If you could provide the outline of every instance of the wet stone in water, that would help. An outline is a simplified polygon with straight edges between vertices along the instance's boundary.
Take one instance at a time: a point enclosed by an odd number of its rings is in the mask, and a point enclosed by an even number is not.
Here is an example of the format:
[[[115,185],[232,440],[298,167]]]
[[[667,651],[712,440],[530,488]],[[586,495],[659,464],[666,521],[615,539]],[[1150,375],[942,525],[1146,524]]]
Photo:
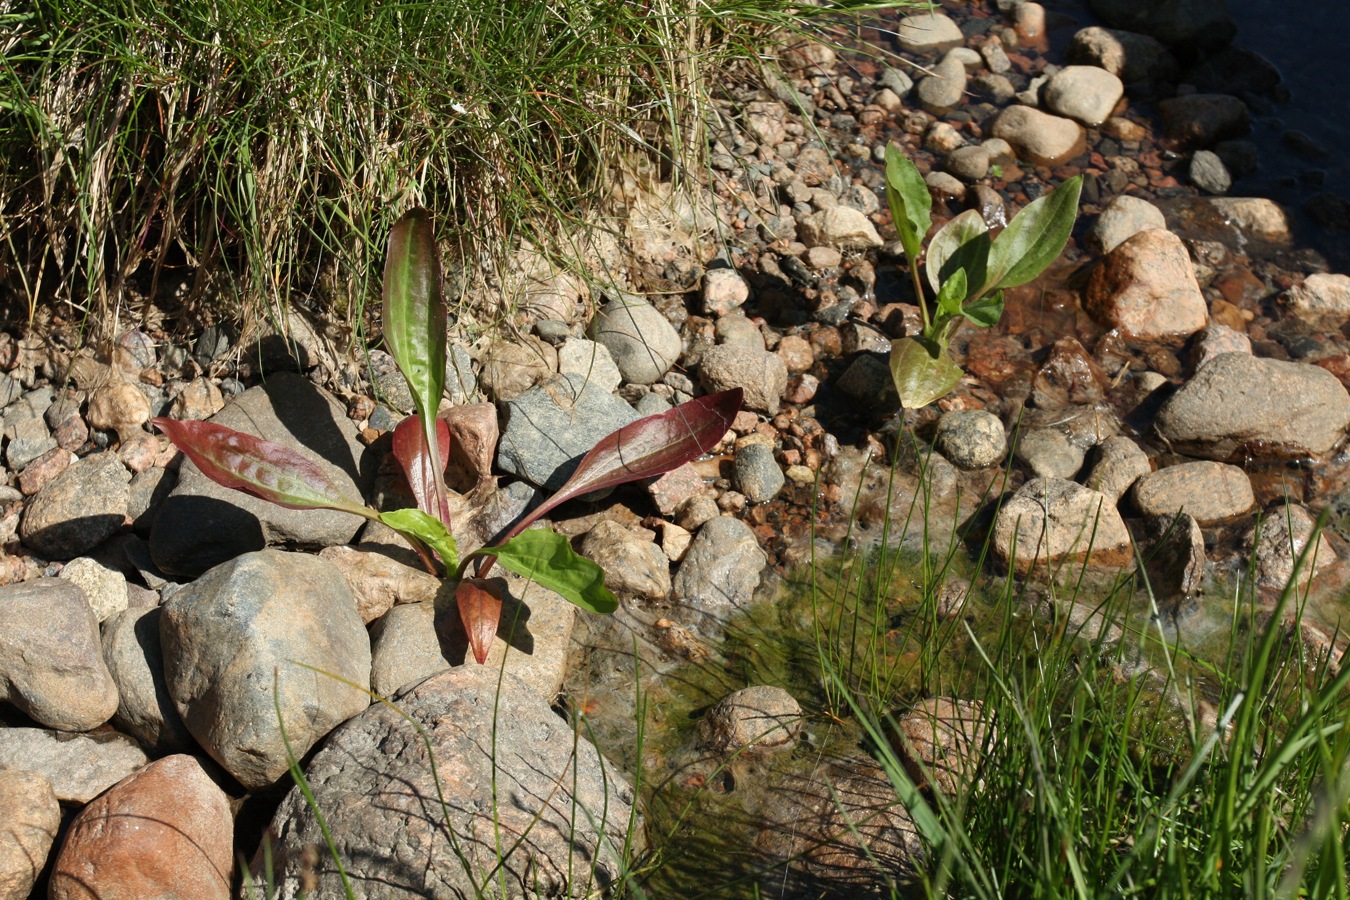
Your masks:
[[[936,440],[936,449],[952,463],[963,469],[979,469],[998,464],[1007,452],[1007,438],[1002,422],[993,414],[983,410],[953,410],[943,414],[937,425]]]
[[[753,686],[735,692],[724,698],[707,713],[703,723],[702,739],[705,746],[720,752],[730,753],[788,749],[793,744],[803,716],[801,706],[786,690],[772,686]]]

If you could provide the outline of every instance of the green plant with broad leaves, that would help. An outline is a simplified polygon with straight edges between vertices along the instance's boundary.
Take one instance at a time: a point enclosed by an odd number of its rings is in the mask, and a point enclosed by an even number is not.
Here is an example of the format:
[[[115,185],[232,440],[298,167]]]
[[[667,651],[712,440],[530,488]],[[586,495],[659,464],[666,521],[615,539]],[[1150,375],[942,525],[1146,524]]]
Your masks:
[[[392,452],[403,471],[418,507],[380,512],[347,495],[320,467],[296,450],[210,422],[180,421],[162,417],[152,420],[205,475],[216,482],[288,508],[330,508],[382,522],[409,539],[430,572],[458,579],[456,599],[475,658],[484,663],[501,614],[500,586],[486,579],[493,563],[531,579],[592,613],[611,613],[618,601],[604,585],[604,573],[596,563],[576,554],[565,537],[547,528],[526,528],[565,501],[634,480],[661,475],[709,451],[724,437],[742,403],[740,388],[690,400],[667,411],[641,418],[604,437],[582,458],[568,481],[549,499],[521,517],[492,542],[461,559],[451,529],[445,473],[450,458],[450,431],[438,416],[445,380],[448,311],[443,294],[439,254],[428,214],[416,208],[401,217],[391,231],[384,277],[383,324],[385,342],[409,385],[416,410],[393,430]],[[471,564],[477,564],[473,577],[466,576]]]
[[[920,269],[923,241],[931,226],[932,199],[924,179],[912,162],[891,145],[886,154],[886,193],[893,221],[905,252],[923,322],[922,334],[898,339],[891,345],[890,368],[903,408],[918,409],[942,397],[956,385],[964,372],[948,353],[949,342],[963,320],[984,328],[997,324],[1004,310],[1003,290],[1028,283],[1042,273],[1062,252],[1076,219],[1082,176],[1075,176],[1021,210],[999,234],[993,237],[978,210],[968,210],[949,220],[929,241],[922,267],[936,299],[930,314]]]

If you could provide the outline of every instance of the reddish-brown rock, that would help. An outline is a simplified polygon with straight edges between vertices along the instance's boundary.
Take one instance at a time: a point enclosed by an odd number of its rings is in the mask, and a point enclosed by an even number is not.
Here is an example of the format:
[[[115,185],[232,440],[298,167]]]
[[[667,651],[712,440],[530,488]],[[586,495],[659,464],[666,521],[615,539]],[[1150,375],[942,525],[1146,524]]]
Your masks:
[[[1105,256],[1093,270],[1088,285],[1085,305],[1089,313],[1108,326],[1119,329],[1128,340],[1166,340],[1186,337],[1204,328],[1208,320],[1208,312],[1187,251],[1180,238],[1168,231],[1149,228],[1132,236]]]
[[[203,900],[229,897],[233,864],[232,819],[226,795],[212,781],[196,758],[185,755],[171,755],[155,762],[123,780],[85,807],[76,817],[56,859],[49,890],[49,900],[88,900],[92,895],[104,900],[141,900],[145,898]]]

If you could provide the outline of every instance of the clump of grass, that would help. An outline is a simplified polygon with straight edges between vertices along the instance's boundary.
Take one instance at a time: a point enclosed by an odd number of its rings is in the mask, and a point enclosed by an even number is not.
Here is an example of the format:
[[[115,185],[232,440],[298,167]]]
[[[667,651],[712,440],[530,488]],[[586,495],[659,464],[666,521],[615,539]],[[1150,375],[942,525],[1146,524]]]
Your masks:
[[[359,338],[388,228],[404,208],[423,204],[451,226],[445,237],[470,277],[486,278],[512,237],[529,232],[546,248],[565,222],[598,200],[604,171],[623,153],[637,151],[679,170],[703,152],[698,129],[708,88],[707,70],[754,57],[757,36],[820,8],[766,0],[533,3],[516,0],[267,3],[250,0],[0,2],[0,127],[0,269],[12,294],[25,299],[30,323],[39,304],[51,303],[100,332],[144,320],[151,304],[184,306],[198,322],[277,313],[300,300],[336,315]]]
[[[1023,583],[1005,580],[993,601],[993,622],[969,605],[958,636],[935,616],[926,591],[899,642],[913,648],[920,694],[957,696],[977,701],[988,726],[968,779],[955,797],[921,786],[930,773],[906,758],[890,717],[896,695],[876,692],[876,679],[857,677],[857,659],[822,654],[822,672],[850,705],[927,847],[922,876],[893,896],[1047,897],[1350,896],[1346,859],[1350,843],[1350,660],[1315,654],[1299,637],[1304,604],[1292,585],[1270,611],[1262,611],[1246,580],[1235,589],[1228,653],[1221,659],[1199,659],[1165,636],[1149,594],[1129,572],[1101,597],[1079,592],[1083,579],[1032,599]],[[885,670],[894,660],[874,651],[864,670]]]

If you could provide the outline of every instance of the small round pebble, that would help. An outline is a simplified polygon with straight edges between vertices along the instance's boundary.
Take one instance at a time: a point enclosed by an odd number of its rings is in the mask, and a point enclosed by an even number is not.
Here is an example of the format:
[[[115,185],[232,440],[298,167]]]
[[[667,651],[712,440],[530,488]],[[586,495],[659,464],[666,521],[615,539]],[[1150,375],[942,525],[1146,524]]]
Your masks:
[[[772,448],[764,444],[753,443],[743,447],[735,454],[735,474],[737,484],[747,500],[753,503],[764,502],[773,499],[784,486],[785,477],[774,457]]]
[[[937,426],[936,443],[937,450],[951,462],[962,469],[978,469],[994,465],[1002,460],[1007,450],[1007,440],[1004,428],[999,418],[986,410],[952,410],[942,416]]]

